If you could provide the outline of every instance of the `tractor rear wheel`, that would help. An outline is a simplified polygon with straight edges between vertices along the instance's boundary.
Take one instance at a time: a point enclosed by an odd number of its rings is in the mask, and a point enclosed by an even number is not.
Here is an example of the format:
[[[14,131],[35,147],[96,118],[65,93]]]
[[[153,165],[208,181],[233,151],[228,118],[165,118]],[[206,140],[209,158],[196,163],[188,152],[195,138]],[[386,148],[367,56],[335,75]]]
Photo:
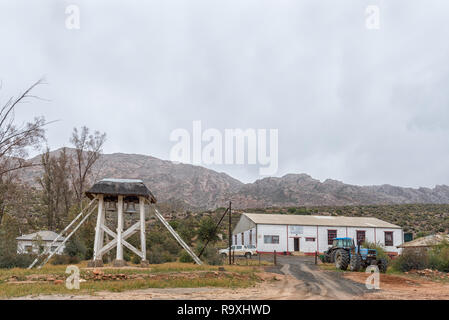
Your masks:
[[[378,266],[379,270],[381,273],[385,273],[387,271],[388,263],[386,259],[382,258],[381,258],[378,263]]]
[[[335,262],[335,257],[337,250],[332,250],[330,254],[329,253],[330,261],[328,262],[333,263]]]
[[[361,258],[360,254],[356,253],[353,253],[350,258],[349,269],[352,271],[359,271],[361,267]]]
[[[346,270],[349,264],[350,259],[349,252],[343,249],[338,249],[336,253],[335,254],[335,264],[336,268],[342,270]]]

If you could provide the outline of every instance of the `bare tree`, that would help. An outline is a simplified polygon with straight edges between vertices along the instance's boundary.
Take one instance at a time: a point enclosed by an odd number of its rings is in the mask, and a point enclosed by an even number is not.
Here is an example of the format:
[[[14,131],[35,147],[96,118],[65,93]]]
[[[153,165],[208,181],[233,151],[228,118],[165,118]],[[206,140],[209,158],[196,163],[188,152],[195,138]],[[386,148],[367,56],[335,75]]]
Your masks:
[[[79,132],[77,128],[74,128],[70,141],[75,148],[74,162],[72,172],[72,186],[75,193],[75,196],[81,208],[82,205],[82,201],[85,188],[92,171],[94,165],[101,155],[103,145],[106,140],[106,134],[96,131],[92,134],[89,133],[89,127],[83,126]]]
[[[41,99],[31,93],[35,87],[43,83],[42,80],[36,82],[16,98],[12,97],[1,107],[0,112],[0,177],[6,173],[33,165],[24,159],[28,156],[27,148],[32,147],[39,147],[42,141],[45,140],[45,131],[43,128],[46,124],[44,117],[36,117],[33,121],[20,125],[16,125],[14,113],[16,107],[21,103],[27,102],[29,98]]]
[[[64,218],[68,217],[73,198],[73,194],[70,185],[71,178],[70,169],[70,162],[65,148],[56,156],[52,156],[48,148],[41,158],[41,163],[44,170],[42,176],[36,180],[42,188],[42,202],[45,208],[44,212],[47,219],[47,225],[50,230],[55,230],[62,225],[60,224]]]
[[[15,121],[15,109],[22,103],[28,102],[30,98],[41,99],[31,93],[39,85],[44,83],[41,79],[32,85],[17,97],[11,97],[4,105],[0,107],[0,223],[5,212],[6,208],[16,195],[17,188],[16,183],[18,177],[17,174],[18,170],[27,167],[35,165],[26,160],[28,153],[30,147],[38,148],[45,139],[45,132],[44,127],[46,124],[44,117],[38,117],[30,122],[17,125]]]
[[[16,200],[18,186],[13,182],[17,179],[15,172],[9,172],[0,176],[0,224],[1,226],[3,217],[7,210],[7,207]]]

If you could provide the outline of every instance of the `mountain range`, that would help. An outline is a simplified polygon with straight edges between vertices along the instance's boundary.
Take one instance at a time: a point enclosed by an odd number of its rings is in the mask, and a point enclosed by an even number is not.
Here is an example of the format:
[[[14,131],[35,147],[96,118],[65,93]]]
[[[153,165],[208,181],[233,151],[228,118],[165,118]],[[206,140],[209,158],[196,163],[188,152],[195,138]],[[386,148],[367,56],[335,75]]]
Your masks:
[[[225,206],[231,200],[234,208],[240,209],[272,207],[335,205],[358,205],[424,203],[440,204],[449,203],[449,185],[439,185],[433,188],[408,188],[389,185],[361,186],[353,185],[334,180],[328,179],[322,182],[306,174],[288,174],[282,177],[271,177],[260,179],[252,183],[244,183],[224,173],[220,173],[200,166],[172,162],[145,155],[133,154],[116,153],[112,154],[102,154],[94,169],[97,174],[96,179],[107,178],[133,178],[143,180],[159,201],[186,208],[195,209],[212,209]],[[37,166],[25,169],[22,173],[22,181],[36,186],[35,178],[42,173],[42,168]],[[40,163],[41,156],[37,156],[29,160],[34,163]],[[60,149],[51,153],[59,153]],[[68,148],[69,153],[74,151]]]

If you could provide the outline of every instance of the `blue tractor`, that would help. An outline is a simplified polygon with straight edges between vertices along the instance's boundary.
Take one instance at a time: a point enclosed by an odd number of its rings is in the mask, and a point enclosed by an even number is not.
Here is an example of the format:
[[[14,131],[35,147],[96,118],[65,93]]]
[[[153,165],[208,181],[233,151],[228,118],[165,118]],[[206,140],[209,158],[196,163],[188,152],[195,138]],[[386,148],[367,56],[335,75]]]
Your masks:
[[[324,254],[321,261],[328,263],[335,263],[336,268],[343,270],[347,270],[348,266],[351,271],[358,271],[362,268],[365,268],[370,265],[377,265],[380,272],[385,273],[388,266],[387,260],[382,258],[378,259],[377,254],[377,250],[373,249],[363,248],[360,247],[360,242],[356,247],[353,239],[345,237],[346,238],[335,238],[332,245]]]

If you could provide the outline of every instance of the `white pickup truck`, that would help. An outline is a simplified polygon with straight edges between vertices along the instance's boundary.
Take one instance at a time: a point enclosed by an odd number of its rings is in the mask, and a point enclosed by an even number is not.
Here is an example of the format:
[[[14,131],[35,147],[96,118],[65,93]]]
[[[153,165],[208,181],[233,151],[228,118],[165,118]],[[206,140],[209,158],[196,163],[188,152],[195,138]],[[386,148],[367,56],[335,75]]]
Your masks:
[[[234,254],[234,256],[244,256],[248,258],[252,258],[250,256],[257,255],[256,246],[254,245],[234,245],[232,246],[231,247],[231,254]],[[228,248],[219,250],[219,254],[224,258],[228,257],[229,251],[229,246]]]

